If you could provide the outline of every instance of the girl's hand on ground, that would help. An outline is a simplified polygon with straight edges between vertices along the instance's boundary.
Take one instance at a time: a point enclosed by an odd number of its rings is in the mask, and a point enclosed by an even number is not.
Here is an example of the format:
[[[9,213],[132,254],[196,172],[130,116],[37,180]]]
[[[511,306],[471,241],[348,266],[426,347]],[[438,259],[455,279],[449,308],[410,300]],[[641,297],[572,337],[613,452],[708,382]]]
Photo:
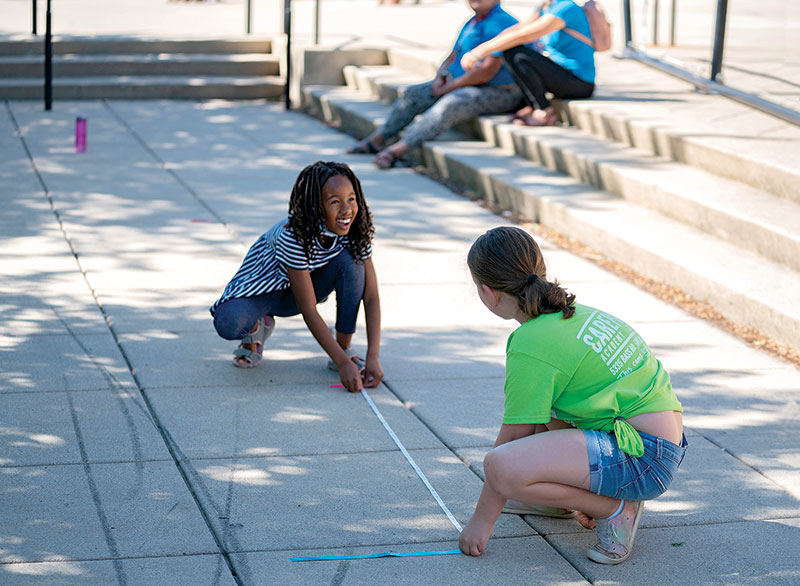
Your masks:
[[[459,539],[459,548],[465,554],[473,556],[480,556],[484,551],[489,538],[493,529],[493,524],[488,524],[475,519],[474,515],[461,533]]]
[[[379,385],[383,377],[384,373],[378,360],[368,360],[365,367],[361,372],[364,386],[368,388],[374,388]]]
[[[360,392],[363,387],[361,376],[358,366],[352,360],[348,360],[347,362],[339,366],[340,379],[345,388],[350,392]]]

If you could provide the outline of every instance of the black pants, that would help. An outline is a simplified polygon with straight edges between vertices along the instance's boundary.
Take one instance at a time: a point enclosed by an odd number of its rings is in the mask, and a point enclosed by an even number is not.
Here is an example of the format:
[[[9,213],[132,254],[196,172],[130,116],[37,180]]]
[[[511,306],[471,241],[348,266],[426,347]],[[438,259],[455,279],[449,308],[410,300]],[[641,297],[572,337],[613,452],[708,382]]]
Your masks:
[[[525,46],[521,45],[505,51],[503,55],[505,63],[528,100],[534,108],[543,109],[551,105],[545,94],[549,91],[557,98],[570,99],[580,99],[590,97],[594,90],[594,84],[580,79],[571,72],[545,56]]]

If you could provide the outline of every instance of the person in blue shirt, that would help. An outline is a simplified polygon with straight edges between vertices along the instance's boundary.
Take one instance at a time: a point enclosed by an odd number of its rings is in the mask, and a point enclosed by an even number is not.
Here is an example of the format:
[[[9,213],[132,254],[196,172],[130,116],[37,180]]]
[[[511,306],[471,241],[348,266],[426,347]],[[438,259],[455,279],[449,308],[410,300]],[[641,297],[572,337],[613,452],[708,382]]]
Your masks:
[[[554,0],[545,4],[542,9],[527,20],[505,30],[502,34],[474,48],[462,57],[461,64],[465,70],[476,70],[485,57],[502,51],[506,64],[515,78],[530,105],[517,112],[514,118],[516,123],[534,126],[546,126],[558,124],[558,115],[547,97],[546,92],[563,99],[581,99],[590,97],[594,90],[595,75],[594,48],[585,41],[592,39],[589,24],[583,9],[572,0]]]
[[[501,52],[487,53],[481,62],[467,70],[461,66],[462,56],[519,22],[500,6],[498,0],[467,0],[475,14],[462,28],[451,52],[439,67],[435,78],[431,81],[409,86],[395,102],[385,122],[366,138],[349,149],[350,153],[377,153],[373,162],[380,168],[391,168],[400,157],[427,140],[433,139],[456,124],[473,119],[479,115],[509,112],[519,107],[523,96],[513,77],[504,66]],[[406,128],[402,139],[387,147],[387,145]]]

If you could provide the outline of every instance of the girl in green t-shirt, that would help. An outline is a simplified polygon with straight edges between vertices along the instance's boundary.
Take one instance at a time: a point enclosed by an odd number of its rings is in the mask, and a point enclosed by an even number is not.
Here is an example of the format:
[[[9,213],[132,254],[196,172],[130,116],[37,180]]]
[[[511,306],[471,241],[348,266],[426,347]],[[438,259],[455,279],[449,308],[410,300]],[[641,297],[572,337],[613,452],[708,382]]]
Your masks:
[[[481,555],[501,512],[571,517],[577,509],[580,524],[596,531],[597,543],[586,552],[591,561],[615,565],[629,558],[645,500],[657,497],[667,489],[683,458],[687,445],[682,426],[682,408],[672,389],[667,373],[635,330],[612,315],[575,303],[575,296],[547,278],[544,260],[534,239],[523,229],[499,226],[478,238],[468,253],[468,265],[482,302],[498,317],[517,320],[521,326],[510,335],[507,346],[504,417],[495,445],[484,459],[485,483],[473,516],[461,534],[459,544],[464,554]]]

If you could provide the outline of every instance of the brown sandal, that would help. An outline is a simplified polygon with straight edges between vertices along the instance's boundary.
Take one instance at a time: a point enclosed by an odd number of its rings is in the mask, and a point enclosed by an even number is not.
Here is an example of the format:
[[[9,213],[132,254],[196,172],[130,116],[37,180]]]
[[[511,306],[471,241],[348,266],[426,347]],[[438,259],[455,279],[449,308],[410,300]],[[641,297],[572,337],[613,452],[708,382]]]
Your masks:
[[[355,154],[376,154],[380,152],[380,149],[373,144],[370,140],[364,139],[348,149],[346,153]]]
[[[395,166],[399,158],[389,149],[385,149],[380,151],[373,160],[374,164],[381,169],[389,169]]]

